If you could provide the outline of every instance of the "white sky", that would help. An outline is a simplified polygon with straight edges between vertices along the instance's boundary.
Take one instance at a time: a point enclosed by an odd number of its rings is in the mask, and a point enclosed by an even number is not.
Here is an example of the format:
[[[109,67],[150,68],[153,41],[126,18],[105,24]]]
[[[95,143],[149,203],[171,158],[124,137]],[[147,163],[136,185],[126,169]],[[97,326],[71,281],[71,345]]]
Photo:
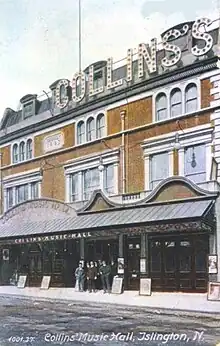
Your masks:
[[[78,0],[0,0],[0,69],[1,83],[0,118],[6,107],[17,109],[21,97],[28,93],[42,94],[42,90],[48,90],[50,84],[59,78],[67,78],[71,80],[74,73],[78,71]],[[82,6],[82,69],[86,68],[91,63],[113,57],[115,61],[126,56],[127,49],[137,47],[140,42],[149,42],[151,38],[159,36],[165,30],[179,23],[203,16],[214,18],[218,18],[217,5],[217,0],[210,1],[202,0],[193,0],[193,5],[187,2],[180,2],[173,0],[81,0]]]

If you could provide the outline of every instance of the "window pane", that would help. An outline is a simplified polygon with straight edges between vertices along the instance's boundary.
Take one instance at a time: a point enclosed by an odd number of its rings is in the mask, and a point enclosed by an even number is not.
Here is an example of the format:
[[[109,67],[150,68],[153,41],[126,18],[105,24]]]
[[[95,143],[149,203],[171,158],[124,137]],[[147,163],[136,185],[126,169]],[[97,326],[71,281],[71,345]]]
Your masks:
[[[16,143],[13,147],[13,163],[19,162],[18,161],[18,146]]]
[[[84,195],[84,199],[89,199],[94,190],[99,189],[100,187],[100,177],[98,168],[94,168],[83,172],[83,185]]]
[[[26,156],[27,154],[27,159],[33,158],[32,157],[32,140],[28,140],[27,143],[27,153]]]
[[[23,142],[21,142],[19,146],[19,159],[20,161],[24,161],[25,157],[25,143]]]
[[[177,90],[174,90],[171,94],[171,117],[180,115],[182,112],[182,97],[181,92],[178,88]]]
[[[97,118],[97,138],[100,138],[104,136],[105,124],[105,120],[104,115],[99,115]]]
[[[90,141],[95,139],[95,120],[92,118],[90,118],[87,123],[87,141]]]
[[[27,200],[28,200],[28,184],[24,184],[26,185],[23,185],[16,187],[16,203],[21,203]]]
[[[169,175],[169,159],[168,154],[166,151],[165,153],[153,155],[151,156],[150,165],[150,182],[151,188],[153,188],[162,180],[168,177]]]
[[[186,102],[186,113],[188,113],[193,112],[197,110],[197,99],[192,99],[187,101]]]
[[[187,177],[196,183],[202,182],[206,180],[206,154],[205,145],[200,145],[202,146],[189,147],[185,149],[185,160],[184,164],[185,170],[185,176]]]
[[[105,166],[104,173],[104,188],[107,193],[112,194],[114,193],[114,166],[112,163],[111,165]]]
[[[82,144],[84,142],[85,138],[85,126],[84,122],[80,122],[78,125],[77,130],[77,140],[78,144]]]
[[[31,199],[35,199],[39,198],[39,183],[37,182],[33,182],[35,183],[31,183]]]
[[[7,209],[11,208],[13,205],[13,188],[8,188],[7,191]]]
[[[77,173],[75,174],[70,175],[70,201],[73,202],[77,200],[78,194],[78,189],[77,191],[78,183],[78,175]]]

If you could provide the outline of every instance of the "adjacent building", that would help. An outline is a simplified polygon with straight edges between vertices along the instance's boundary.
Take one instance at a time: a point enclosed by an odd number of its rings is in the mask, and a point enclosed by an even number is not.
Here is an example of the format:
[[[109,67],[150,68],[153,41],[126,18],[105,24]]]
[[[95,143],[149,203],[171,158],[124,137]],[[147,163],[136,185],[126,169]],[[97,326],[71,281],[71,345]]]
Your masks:
[[[164,291],[206,292],[208,281],[220,281],[220,261],[211,275],[208,266],[208,255],[220,255],[220,202],[219,198],[220,160],[220,72],[218,68],[219,29],[210,29],[213,24],[209,19],[203,18],[197,21],[180,24],[161,35],[161,42],[157,43],[155,39],[150,44],[139,44],[136,52],[128,48],[127,57],[118,64],[111,59],[97,62],[74,76],[72,80],[60,79],[50,86],[51,93],[41,101],[34,93],[20,98],[21,108],[17,111],[7,108],[2,119],[0,131],[1,179],[0,260],[1,284],[8,284],[16,269],[20,274],[27,274],[29,286],[39,286],[44,275],[51,275],[51,286],[73,287],[73,273],[79,261],[104,260],[122,264],[125,289],[139,289],[140,278],[152,278],[152,290]]]

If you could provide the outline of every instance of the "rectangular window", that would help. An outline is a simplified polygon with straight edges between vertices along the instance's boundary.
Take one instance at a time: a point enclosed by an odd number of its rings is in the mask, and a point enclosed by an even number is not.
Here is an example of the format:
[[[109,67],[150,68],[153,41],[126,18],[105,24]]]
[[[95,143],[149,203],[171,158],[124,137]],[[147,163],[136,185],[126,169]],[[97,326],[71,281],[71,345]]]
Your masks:
[[[101,70],[97,71],[94,74],[94,78],[93,85],[94,89],[96,89],[100,88],[104,86],[103,73],[103,71]]]
[[[96,190],[100,188],[100,176],[98,168],[92,168],[94,169],[90,169],[83,172],[83,196],[84,200],[88,200],[91,196],[94,190]]]
[[[25,105],[24,106],[23,110],[24,114],[24,118],[27,118],[33,115],[33,102],[29,103]]]
[[[77,200],[78,198],[78,188],[77,190],[78,184],[78,175],[76,172],[75,174],[71,174],[70,177],[70,202],[73,202]]]
[[[108,164],[110,165],[105,166],[104,171],[104,177],[103,175],[104,181],[104,190],[109,194],[114,194],[114,165],[112,164]]]
[[[206,181],[206,146],[204,145],[198,145],[193,147],[189,147],[185,149],[184,158],[184,169],[185,177],[192,180],[194,183],[198,183]]]
[[[32,183],[31,184],[31,199],[35,199],[39,198],[39,184],[38,182],[34,182]]]
[[[28,200],[28,184],[24,184],[26,185],[21,185],[16,187],[16,204],[21,203],[27,200]]]
[[[11,187],[12,188],[7,188],[6,192],[7,196],[7,209],[11,208],[12,206],[13,208],[13,188]]]
[[[150,188],[153,189],[158,185],[158,183],[169,176],[169,157],[168,152],[164,152],[166,153],[156,154],[151,156],[150,159]]]

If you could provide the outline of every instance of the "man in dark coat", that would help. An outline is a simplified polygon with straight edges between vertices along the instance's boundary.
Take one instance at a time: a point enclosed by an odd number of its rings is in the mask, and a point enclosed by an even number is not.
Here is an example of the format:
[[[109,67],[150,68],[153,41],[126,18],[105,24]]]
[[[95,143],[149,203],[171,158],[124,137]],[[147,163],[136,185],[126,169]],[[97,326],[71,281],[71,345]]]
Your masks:
[[[90,265],[87,271],[88,288],[88,289],[91,294],[92,290],[95,292],[96,290],[95,285],[95,281],[97,278],[97,271],[96,267],[95,267],[93,262],[90,262]]]
[[[76,285],[77,289],[79,289],[80,292],[83,292],[84,288],[84,281],[85,277],[84,273],[84,269],[81,262],[80,262],[78,267],[75,272],[76,281]]]
[[[102,266],[100,267],[100,271],[102,283],[103,289],[103,290],[105,294],[107,289],[108,293],[110,293],[110,279],[111,269],[109,265],[108,266],[105,261],[102,262]]]

